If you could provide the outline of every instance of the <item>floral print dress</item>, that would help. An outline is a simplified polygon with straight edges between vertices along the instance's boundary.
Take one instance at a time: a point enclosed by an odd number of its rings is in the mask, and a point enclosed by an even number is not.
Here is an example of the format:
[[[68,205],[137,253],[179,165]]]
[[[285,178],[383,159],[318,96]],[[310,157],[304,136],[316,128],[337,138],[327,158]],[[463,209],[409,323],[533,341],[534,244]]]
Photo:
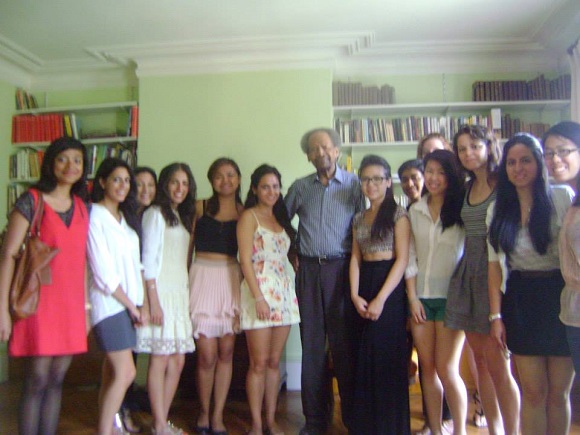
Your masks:
[[[287,256],[290,245],[290,239],[285,231],[275,232],[261,226],[256,217],[258,225],[254,233],[253,242],[252,263],[258,284],[263,295],[270,308],[270,319],[261,320],[256,317],[255,300],[246,281],[241,282],[241,326],[243,330],[295,324],[300,322],[300,318],[297,299],[295,291],[295,275]]]

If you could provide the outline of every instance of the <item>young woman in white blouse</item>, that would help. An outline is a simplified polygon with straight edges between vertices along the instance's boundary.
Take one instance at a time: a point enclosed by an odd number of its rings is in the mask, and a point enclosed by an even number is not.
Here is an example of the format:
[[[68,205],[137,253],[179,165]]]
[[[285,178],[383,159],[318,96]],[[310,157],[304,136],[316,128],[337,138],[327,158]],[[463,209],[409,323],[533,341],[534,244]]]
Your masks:
[[[412,253],[406,274],[412,331],[423,373],[423,385],[429,425],[433,434],[441,434],[441,402],[444,389],[454,423],[454,434],[464,434],[467,409],[467,399],[465,386],[459,374],[459,362],[464,339],[463,331],[449,329],[443,325],[447,295],[451,276],[463,253],[464,231],[460,213],[464,195],[463,174],[453,153],[446,150],[437,150],[425,156],[425,177],[424,194],[420,201],[412,205],[409,211],[416,257]]]
[[[135,325],[139,326],[144,318],[139,307],[143,302],[143,289],[140,256],[140,238],[141,226],[137,215],[136,186],[131,169],[124,161],[114,158],[109,158],[104,160],[97,170],[95,183],[92,195],[93,204],[91,212],[88,240],[88,257],[92,272],[90,284],[91,321],[97,342],[106,355],[103,364],[101,388],[99,395],[99,413],[98,434],[105,435],[124,432],[119,420],[114,417],[121,404],[125,393],[134,379],[136,371],[132,355],[132,350],[136,343],[136,334]]]
[[[196,185],[189,166],[184,163],[174,163],[163,168],[160,174],[156,197],[153,205],[146,210],[143,216],[143,250],[142,254],[146,287],[150,308],[150,321],[148,325],[139,329],[136,351],[150,354],[147,384],[153,418],[152,433],[159,435],[177,435],[185,433],[167,420],[170,407],[176,391],[185,360],[185,353],[192,353],[195,349],[192,325],[189,313],[189,293],[187,263],[190,241],[195,214],[195,203]]]

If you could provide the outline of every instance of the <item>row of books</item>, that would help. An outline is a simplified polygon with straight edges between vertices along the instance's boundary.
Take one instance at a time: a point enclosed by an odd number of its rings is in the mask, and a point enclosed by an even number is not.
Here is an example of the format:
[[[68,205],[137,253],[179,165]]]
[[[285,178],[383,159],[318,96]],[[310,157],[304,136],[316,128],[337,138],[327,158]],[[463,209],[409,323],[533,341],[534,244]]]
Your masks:
[[[502,116],[502,128],[501,130],[503,138],[510,138],[515,134],[519,132],[526,132],[531,134],[540,139],[547,131],[550,127],[550,124],[535,122],[529,123],[525,122],[518,118],[513,118],[508,114]]]
[[[453,137],[461,125],[468,124],[477,124],[485,126],[491,125],[490,116],[482,115],[471,115],[454,117],[444,116],[439,117],[419,116],[412,116],[405,118],[386,119],[382,118],[372,118],[348,120],[335,119],[335,129],[341,136],[343,143],[347,144],[354,143],[370,143],[419,141],[424,136],[432,132],[438,132],[449,138]]]
[[[88,156],[88,178],[94,178],[98,168],[104,159],[108,157],[114,157],[119,158],[127,162],[130,167],[135,167],[137,163],[136,150],[136,144],[126,144],[117,143],[113,144],[98,144],[87,146]]]
[[[522,80],[498,81],[477,81],[472,84],[473,101],[516,101],[539,100],[546,100],[571,99],[571,77],[568,73],[551,80],[542,75],[530,81]]]
[[[40,178],[40,170],[44,154],[44,150],[37,150],[30,148],[24,148],[9,157],[9,176],[12,181],[31,181]],[[97,169],[103,160],[108,157],[115,157],[123,159],[133,168],[136,164],[136,144],[126,144],[114,143],[112,144],[98,144],[87,146],[88,160],[88,178],[94,178]]]
[[[27,181],[32,179],[36,179],[40,177],[40,170],[44,154],[43,150],[27,149],[20,149],[18,152],[10,156],[9,163],[9,177],[13,180],[23,180]]]
[[[50,142],[58,137],[67,136],[79,139],[93,137],[90,133],[83,134],[81,130],[81,122],[79,117],[74,113],[50,113],[46,114],[26,114],[13,116],[12,127],[12,143]],[[100,133],[97,137],[114,137],[120,135],[126,135],[130,137],[138,137],[138,123],[139,113],[138,106],[134,106],[130,108],[126,131]]]
[[[8,186],[7,203],[7,209],[8,211],[12,210],[13,206],[20,195],[27,191],[28,187],[29,186],[22,184],[15,183]]]
[[[339,82],[333,82],[332,91],[333,106],[358,105],[377,105],[394,104],[395,100],[395,88],[386,84],[380,87],[376,86],[364,86],[359,82]]]
[[[15,96],[16,110],[24,110],[37,108],[39,107],[35,96],[20,88],[16,90]]]
[[[63,115],[59,114],[42,114],[38,115],[17,115],[13,116],[12,127],[12,143],[39,142],[49,142],[64,135],[65,128]]]

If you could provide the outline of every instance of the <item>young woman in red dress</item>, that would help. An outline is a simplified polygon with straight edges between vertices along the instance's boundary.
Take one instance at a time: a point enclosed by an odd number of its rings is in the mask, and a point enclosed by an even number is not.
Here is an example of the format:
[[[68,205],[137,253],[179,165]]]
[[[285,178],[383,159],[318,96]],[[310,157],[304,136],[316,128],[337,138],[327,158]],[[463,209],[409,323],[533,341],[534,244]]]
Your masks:
[[[61,401],[62,382],[70,365],[73,355],[87,352],[87,338],[85,278],[86,246],[89,216],[85,202],[88,196],[86,189],[87,157],[85,148],[78,140],[64,137],[52,142],[45,153],[39,182],[18,199],[10,215],[7,235],[0,255],[0,342],[10,339],[9,352],[11,357],[26,357],[29,365],[25,373],[19,413],[19,431],[20,435],[55,434],[57,430]],[[50,264],[52,276],[51,284],[41,286],[39,306],[36,313],[28,318],[12,321],[9,312],[9,290],[15,267],[14,258],[23,242],[38,202],[39,194],[43,196],[45,202],[40,235],[41,240],[50,246],[60,249]]]

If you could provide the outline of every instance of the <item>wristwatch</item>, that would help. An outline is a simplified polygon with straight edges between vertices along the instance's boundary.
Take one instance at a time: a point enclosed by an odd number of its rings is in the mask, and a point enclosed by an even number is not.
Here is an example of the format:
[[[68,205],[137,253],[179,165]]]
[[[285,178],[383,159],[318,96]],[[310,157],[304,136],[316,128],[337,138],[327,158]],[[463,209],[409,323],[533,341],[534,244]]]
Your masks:
[[[493,322],[493,321],[498,319],[502,319],[502,317],[501,313],[492,313],[494,314],[489,314],[488,318],[489,322]]]

